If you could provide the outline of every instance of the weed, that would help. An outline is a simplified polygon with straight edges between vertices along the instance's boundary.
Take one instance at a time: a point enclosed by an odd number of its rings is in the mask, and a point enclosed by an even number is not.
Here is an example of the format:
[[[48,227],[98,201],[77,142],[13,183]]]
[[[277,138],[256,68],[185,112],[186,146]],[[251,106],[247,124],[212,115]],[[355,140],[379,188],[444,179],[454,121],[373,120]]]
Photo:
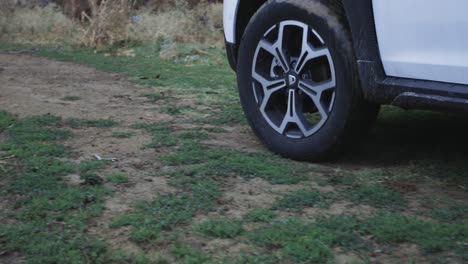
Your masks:
[[[128,255],[122,252],[117,252],[112,256],[110,257],[110,261],[111,263],[122,264],[149,264],[153,263],[149,257],[145,254],[144,253],[134,254]],[[157,262],[158,264],[162,262]]]
[[[350,190],[345,196],[351,200],[356,203],[362,203],[370,205],[378,208],[397,209],[402,208],[406,206],[406,201],[403,197],[401,193],[394,191],[380,185],[361,185],[354,190]]]
[[[276,217],[276,213],[273,211],[269,209],[265,208],[255,208],[247,213],[244,217],[247,221],[260,222],[268,222],[272,220]]]
[[[70,118],[65,121],[65,124],[75,129],[85,127],[86,127],[107,128],[112,127],[118,124],[117,122],[109,119],[98,119],[94,120],[90,119],[86,119]]]
[[[81,161],[79,165],[77,167],[78,172],[83,173],[89,172],[92,171],[96,171],[104,169],[106,166],[106,161],[98,160],[84,160],[86,161]]]
[[[134,136],[135,136],[136,133],[134,132],[122,132],[118,131],[120,132],[114,132],[112,133],[112,137],[119,138],[130,138]]]
[[[353,250],[366,249],[368,246],[366,242],[361,238],[362,234],[362,223],[356,218],[352,216],[340,215],[335,216],[320,217],[315,221],[314,226],[323,230],[333,233],[335,238],[333,244],[334,246],[338,246],[349,250]]]
[[[239,257],[238,257],[231,263],[236,264],[244,264],[248,263],[265,264],[274,264],[279,263],[282,261],[275,255],[270,255],[264,254],[250,255],[245,253],[241,253]]]
[[[257,245],[273,249],[278,248],[280,249],[280,253],[284,258],[289,259],[296,263],[299,262],[318,262],[322,263],[330,261],[333,257],[332,256],[330,247],[332,246],[334,239],[333,234],[320,229],[313,228],[313,227],[298,220],[290,219],[284,221],[274,223],[263,229],[253,231],[249,236],[250,240]]]
[[[401,193],[390,189],[386,187],[382,184],[383,180],[388,176],[388,172],[381,169],[364,169],[356,172],[336,175],[329,180],[330,183],[344,185],[345,188],[342,191],[342,197],[350,200],[356,203],[364,203],[378,208],[395,209],[400,209],[405,207],[407,203],[405,199]]]
[[[67,101],[76,101],[81,100],[81,97],[77,96],[66,96],[62,98],[62,100]]]
[[[232,238],[237,236],[244,232],[244,230],[240,222],[235,220],[227,219],[211,219],[199,224],[195,229],[208,236],[216,237],[221,238]]]
[[[10,114],[6,112],[2,111],[0,111],[0,133],[2,132],[8,127],[15,121],[15,118]]]
[[[183,245],[175,245],[172,249],[171,251],[176,257],[179,261],[179,263],[184,263],[191,264],[202,263],[206,264],[210,263],[214,263],[210,257],[206,255],[199,251],[195,250]]]
[[[293,240],[303,234],[305,234],[309,227],[297,219],[285,219],[285,220],[272,223],[263,228],[255,230],[251,232],[247,235],[251,241],[255,244],[259,246],[273,248],[283,247],[287,243],[291,240]]]
[[[97,185],[102,185],[104,181],[100,176],[94,173],[86,173],[79,176],[83,180],[83,184],[86,185],[90,185],[92,186]]]
[[[296,211],[300,211],[308,207],[313,207],[318,206],[322,207],[327,205],[329,202],[329,197],[326,196],[317,191],[313,190],[302,189],[300,190],[294,191],[287,194],[279,200],[277,202],[274,209],[292,210]]]
[[[182,109],[181,108],[176,106],[167,105],[159,108],[157,109],[162,113],[163,113],[171,115],[178,115],[182,113]]]
[[[453,249],[460,251],[464,241],[468,235],[468,228],[463,223],[451,224],[426,222],[413,217],[402,216],[395,214],[383,213],[367,221],[365,225],[365,230],[372,234],[377,241],[398,243],[401,242],[410,242],[418,244],[423,249],[429,252],[434,252]]]
[[[120,173],[114,173],[106,176],[106,180],[112,183],[117,184],[124,184],[129,182],[128,176],[126,174]]]

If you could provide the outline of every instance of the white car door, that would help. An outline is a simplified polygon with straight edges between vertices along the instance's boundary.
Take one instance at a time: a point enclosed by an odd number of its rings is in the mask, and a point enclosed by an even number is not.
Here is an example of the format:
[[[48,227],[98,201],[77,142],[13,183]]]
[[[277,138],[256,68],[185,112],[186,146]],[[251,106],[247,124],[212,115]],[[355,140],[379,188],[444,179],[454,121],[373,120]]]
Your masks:
[[[378,42],[382,60],[386,75],[390,76],[464,84],[468,84],[468,0],[373,0],[373,5]]]

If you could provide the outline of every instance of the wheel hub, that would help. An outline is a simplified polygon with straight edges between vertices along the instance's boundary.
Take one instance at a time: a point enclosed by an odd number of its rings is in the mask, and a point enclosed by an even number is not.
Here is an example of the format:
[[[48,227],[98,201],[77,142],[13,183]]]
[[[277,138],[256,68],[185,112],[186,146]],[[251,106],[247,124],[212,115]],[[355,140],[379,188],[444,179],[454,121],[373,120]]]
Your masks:
[[[297,75],[297,74],[291,72],[287,74],[287,78],[286,82],[288,87],[290,88],[294,88],[298,87],[296,85],[299,78]]]

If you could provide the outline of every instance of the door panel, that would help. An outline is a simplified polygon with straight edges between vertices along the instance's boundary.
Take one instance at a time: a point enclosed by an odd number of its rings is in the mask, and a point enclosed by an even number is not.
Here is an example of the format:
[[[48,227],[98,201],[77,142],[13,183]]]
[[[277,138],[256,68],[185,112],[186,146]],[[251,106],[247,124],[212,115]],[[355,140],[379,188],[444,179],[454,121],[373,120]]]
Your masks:
[[[387,76],[410,78],[455,83],[468,84],[468,0],[373,0],[373,5],[378,42],[384,68]]]

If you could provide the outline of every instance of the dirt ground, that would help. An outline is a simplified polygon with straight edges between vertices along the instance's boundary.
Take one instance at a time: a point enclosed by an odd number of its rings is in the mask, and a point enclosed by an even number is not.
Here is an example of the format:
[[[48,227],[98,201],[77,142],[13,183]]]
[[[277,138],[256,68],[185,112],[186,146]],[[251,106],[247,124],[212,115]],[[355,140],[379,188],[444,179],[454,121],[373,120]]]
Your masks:
[[[0,110],[4,110],[21,117],[43,114],[57,115],[63,118],[111,119],[119,122],[119,126],[111,129],[85,128],[73,130],[74,137],[65,143],[75,154],[76,162],[87,159],[93,159],[95,155],[107,158],[116,158],[111,170],[115,172],[122,172],[128,175],[130,182],[120,189],[116,190],[113,196],[107,200],[104,214],[94,221],[88,232],[106,240],[112,248],[123,249],[127,252],[138,252],[139,247],[128,239],[129,229],[110,229],[107,224],[114,216],[130,211],[132,202],[149,199],[174,192],[173,187],[169,186],[165,177],[151,177],[163,168],[156,157],[165,151],[141,147],[151,141],[151,137],[143,131],[137,131],[135,136],[128,138],[116,138],[111,136],[112,132],[122,131],[131,124],[142,122],[152,123],[169,120],[174,117],[152,110],[158,103],[149,102],[143,95],[151,89],[133,84],[118,74],[102,72],[85,66],[27,55],[16,55],[0,54]],[[275,193],[298,188],[294,186],[275,186],[257,178],[249,182],[233,179],[228,179],[223,190],[227,216],[240,217],[251,208],[272,205],[276,198]],[[223,138],[209,139],[208,144],[248,151],[264,149],[247,127],[226,127],[227,133],[223,134]],[[334,214],[349,212],[370,213],[374,209],[366,206],[353,206],[343,201],[330,206],[329,213]],[[247,245],[241,244],[224,243],[215,240],[206,245],[207,251],[224,251],[228,249],[234,252]],[[402,256],[419,256],[418,249],[401,247]],[[337,256],[337,261],[345,263],[353,260],[354,256],[350,255]],[[79,174],[67,176],[71,184],[80,184]],[[61,100],[66,96],[79,96],[82,100],[72,101]],[[466,192],[456,192],[460,200],[466,199]],[[313,209],[307,209],[304,214],[314,214]],[[433,189],[419,188],[431,193]],[[423,256],[414,258],[424,262]],[[383,261],[388,256],[380,255]],[[323,170],[332,169],[324,165]],[[340,167],[347,166],[345,162]]]
[[[151,123],[169,121],[171,117],[152,110],[159,105],[148,101],[143,95],[152,91],[148,88],[132,84],[119,75],[100,71],[85,66],[27,55],[12,55],[0,54],[0,109],[16,115],[21,118],[36,115],[50,114],[64,118],[111,119],[119,122],[119,126],[111,129],[89,128],[81,128],[73,131],[74,137],[65,143],[76,155],[76,162],[88,159],[94,159],[95,155],[107,158],[116,158],[117,162],[113,164],[112,172],[122,172],[129,176],[130,183],[115,192],[113,196],[106,201],[106,210],[89,231],[93,235],[104,238],[114,249],[123,249],[127,252],[136,253],[140,248],[128,240],[128,230],[112,229],[107,226],[114,216],[129,211],[133,202],[141,200],[149,200],[172,192],[173,188],[167,184],[165,177],[150,177],[161,169],[156,157],[165,151],[142,147],[152,140],[143,130],[130,138],[111,138],[112,131],[121,131],[130,125],[136,123]],[[230,201],[228,214],[240,216],[255,205],[261,204],[266,205],[274,203],[275,196],[264,191],[275,188],[266,182],[258,182],[257,186],[239,182],[233,182],[228,184],[225,200]],[[247,151],[264,149],[247,127],[226,127],[227,133],[223,133],[223,138],[213,138],[207,141],[207,145],[227,147]],[[73,174],[67,176],[71,184],[80,184],[80,176]],[[66,96],[79,96],[82,100],[72,101],[60,100]],[[254,194],[245,198],[246,193]],[[264,190],[259,192],[254,189]]]

